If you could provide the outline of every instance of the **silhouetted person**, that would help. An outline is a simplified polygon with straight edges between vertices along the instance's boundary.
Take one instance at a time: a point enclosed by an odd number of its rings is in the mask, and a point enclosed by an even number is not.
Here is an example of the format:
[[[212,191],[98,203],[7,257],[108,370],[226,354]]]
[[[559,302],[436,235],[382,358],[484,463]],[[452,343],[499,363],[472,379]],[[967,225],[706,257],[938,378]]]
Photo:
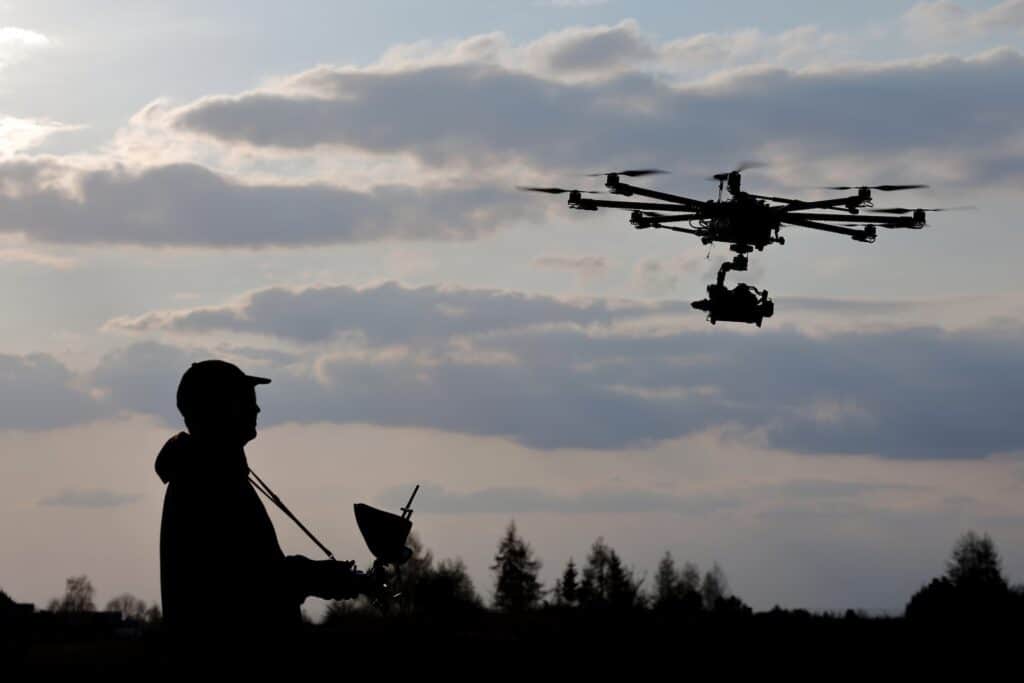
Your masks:
[[[350,598],[368,590],[367,579],[348,562],[316,561],[300,556],[284,556],[271,521],[248,477],[249,471],[243,446],[255,437],[258,409],[254,386],[269,383],[269,379],[245,375],[238,367],[224,361],[209,360],[193,364],[183,375],[177,393],[177,405],[188,429],[170,438],[157,456],[156,471],[166,485],[160,536],[161,589],[165,621],[176,645],[208,652],[230,642],[278,639],[301,623],[300,604],[309,595],[332,599]]]

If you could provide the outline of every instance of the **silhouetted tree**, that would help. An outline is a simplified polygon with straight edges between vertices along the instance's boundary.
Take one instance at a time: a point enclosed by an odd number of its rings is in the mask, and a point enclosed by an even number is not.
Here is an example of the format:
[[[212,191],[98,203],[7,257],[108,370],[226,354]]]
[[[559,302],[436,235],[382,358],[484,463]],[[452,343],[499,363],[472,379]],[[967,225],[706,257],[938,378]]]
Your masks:
[[[635,580],[632,571],[624,567],[616,552],[599,537],[592,546],[578,591],[580,604],[584,607],[621,610],[643,606],[643,597],[640,592],[640,581]]]
[[[412,556],[403,566],[395,587],[402,595],[399,605],[403,610],[415,612],[448,613],[479,609],[482,603],[461,559],[439,561],[435,566],[432,553],[424,547],[416,535],[410,535],[408,545],[413,552]]]
[[[905,609],[905,615],[908,619],[916,621],[932,621],[939,620],[951,615],[951,611],[955,611],[956,591],[951,581],[944,577],[934,579],[915,593],[909,601]]]
[[[66,579],[66,588],[64,596],[59,599],[52,599],[48,606],[49,611],[58,612],[80,612],[95,611],[95,606],[93,602],[94,588],[86,575]]]
[[[659,564],[655,577],[653,601],[653,606],[656,610],[677,613],[683,612],[696,613],[702,609],[702,599],[700,591],[700,574],[695,564],[686,563],[682,571],[677,571],[675,563],[670,552],[666,552]]]
[[[553,591],[554,604],[558,606],[573,607],[577,606],[579,598],[578,572],[572,558],[571,557],[561,578],[557,580]]]
[[[110,600],[105,607],[105,611],[120,612],[122,619],[134,619],[140,621],[147,621],[146,616],[148,612],[148,608],[145,602],[128,593],[125,593]]]
[[[475,589],[464,562],[460,558],[440,560],[428,580],[420,589],[420,602],[425,608],[438,611],[445,610],[453,611],[478,608],[482,606],[482,602]]]
[[[728,583],[726,578],[724,572],[716,562],[711,569],[705,573],[704,577],[700,590],[704,608],[709,611],[713,611],[717,609],[719,602],[727,597],[729,592]]]
[[[675,563],[670,552],[666,551],[659,564],[654,579],[654,588],[655,592],[653,598],[655,607],[664,607],[674,602],[677,595],[680,582],[680,578],[676,570]]]
[[[680,578],[681,588],[688,592],[699,594],[700,590],[701,578],[699,566],[692,562],[686,562],[680,573]]]
[[[980,535],[972,531],[968,531],[957,540],[952,552],[952,556],[948,562],[946,576],[956,587],[985,587],[1002,590],[1008,589],[1008,584],[1002,573],[1001,559],[993,541],[988,534]]]
[[[145,611],[144,620],[150,624],[159,624],[162,620],[162,612],[158,604],[153,604]]]
[[[490,567],[496,574],[494,604],[497,609],[508,612],[520,612],[535,608],[540,602],[543,591],[537,577],[542,563],[534,557],[531,547],[517,534],[514,522],[510,522],[503,537],[500,541],[494,564]]]
[[[999,554],[993,541],[987,534],[981,535],[969,530],[956,541],[944,576],[934,579],[912,596],[905,610],[908,619],[920,622],[941,622],[952,621],[977,625],[987,622],[998,622],[1017,608],[1017,602],[1002,572]]]

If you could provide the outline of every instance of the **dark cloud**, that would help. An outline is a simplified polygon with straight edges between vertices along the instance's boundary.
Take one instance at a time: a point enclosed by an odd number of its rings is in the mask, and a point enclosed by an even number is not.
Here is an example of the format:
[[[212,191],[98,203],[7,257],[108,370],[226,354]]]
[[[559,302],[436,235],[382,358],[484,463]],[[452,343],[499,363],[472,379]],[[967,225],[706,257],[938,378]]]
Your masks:
[[[155,415],[174,425],[183,424],[176,406],[176,392],[181,376],[192,363],[216,356],[201,350],[188,351],[152,342],[144,342],[111,352],[104,356],[89,378],[92,384],[103,388],[104,403],[110,410]]]
[[[36,240],[83,244],[195,245],[214,247],[296,246],[398,239],[470,239],[540,209],[522,202],[509,191],[486,188],[420,190],[402,186],[380,186],[364,194],[322,184],[245,185],[196,164],[175,164],[130,171],[120,167],[86,170],[76,169],[53,159],[37,158],[0,162],[0,232],[22,232]]]
[[[534,448],[617,448],[648,444],[716,427],[777,447],[802,452],[873,453],[896,458],[970,458],[1023,448],[1024,428],[1015,408],[1024,400],[1024,356],[1019,351],[1024,331],[1018,327],[979,328],[957,333],[922,327],[812,337],[792,329],[764,329],[753,335],[716,328],[645,336],[638,318],[648,314],[694,316],[685,303],[654,306],[593,302],[578,306],[554,299],[483,290],[408,289],[387,285],[371,289],[271,290],[257,294],[241,312],[227,309],[170,317],[172,327],[184,320],[189,331],[255,331],[303,341],[324,341],[347,329],[360,333],[334,352],[324,349],[313,376],[289,366],[268,368],[276,383],[263,391],[264,421],[349,422],[425,427],[474,434],[504,436]],[[166,415],[169,411],[147,405],[135,372],[154,373],[185,365],[170,346],[133,346],[104,362],[96,377],[115,395],[129,396],[133,405]],[[167,403],[180,369],[172,377],[145,379],[150,387],[167,386]]]
[[[90,420],[101,415],[104,411],[88,394],[77,385],[75,374],[50,355],[37,353],[23,356],[0,354],[0,429],[15,429],[38,430],[66,426]]]
[[[825,68],[797,71],[768,67],[749,68],[698,86],[678,87],[642,72],[630,72],[601,82],[565,83],[491,64],[465,63],[393,71],[317,68],[294,77],[293,84],[302,95],[267,91],[202,99],[171,114],[175,126],[228,141],[284,148],[306,148],[329,143],[377,153],[412,153],[428,163],[473,164],[520,159],[538,166],[579,170],[633,162],[676,167],[716,168],[725,160],[747,158],[765,145],[793,156],[874,155],[891,163],[906,162],[906,154],[916,152],[956,160],[964,183],[1015,182],[1018,177],[984,176],[995,158],[997,168],[1019,168],[1019,122],[1024,114],[1024,55],[1005,48],[973,58],[946,57],[896,63]]]
[[[45,506],[83,508],[104,508],[117,507],[135,502],[140,499],[139,495],[119,493],[103,489],[69,489],[62,491],[55,495],[40,500],[39,505]]]
[[[544,324],[608,324],[617,318],[653,313],[680,313],[689,310],[689,303],[669,302],[651,305],[632,302],[615,303],[604,300],[572,302],[551,297],[499,290],[467,289],[443,289],[431,286],[410,289],[392,282],[361,289],[341,286],[293,290],[274,288],[258,291],[241,307],[207,308],[168,314],[152,314],[132,319],[118,319],[110,324],[115,327],[139,331],[164,329],[185,332],[227,331],[261,333],[304,342],[324,341],[345,333],[357,333],[374,345],[403,344],[430,341],[446,341],[454,336],[471,335]]]

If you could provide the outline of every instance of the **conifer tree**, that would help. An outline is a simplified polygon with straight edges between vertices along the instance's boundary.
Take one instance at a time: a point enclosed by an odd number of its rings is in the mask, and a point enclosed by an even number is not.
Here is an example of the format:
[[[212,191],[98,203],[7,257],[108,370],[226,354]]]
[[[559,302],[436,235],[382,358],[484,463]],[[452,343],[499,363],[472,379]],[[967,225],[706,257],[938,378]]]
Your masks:
[[[570,558],[562,577],[556,581],[554,592],[554,601],[556,605],[563,606],[573,607],[578,604],[579,596],[578,572],[572,558]]]
[[[674,560],[670,552],[666,551],[658,566],[654,581],[654,605],[657,609],[670,607],[678,600],[681,586],[681,578],[676,569]]]
[[[988,534],[980,535],[973,531],[968,531],[957,540],[950,559],[947,564],[947,577],[954,586],[961,587],[985,586],[1006,589],[1008,584],[1002,572],[1001,559],[994,543]]]
[[[617,553],[599,537],[592,546],[579,588],[580,604],[585,607],[595,608],[626,609],[640,606],[644,603],[640,591],[640,582],[634,579],[632,571],[624,567]]]
[[[536,607],[540,602],[543,591],[538,578],[541,562],[535,558],[531,547],[517,534],[514,522],[510,522],[499,544],[494,564],[491,568],[496,574],[495,585],[494,604],[497,609],[508,612],[522,612]]]
[[[716,562],[712,568],[705,574],[703,582],[701,586],[701,594],[705,609],[713,612],[721,601],[727,597],[729,592],[728,583],[726,578],[724,572]]]

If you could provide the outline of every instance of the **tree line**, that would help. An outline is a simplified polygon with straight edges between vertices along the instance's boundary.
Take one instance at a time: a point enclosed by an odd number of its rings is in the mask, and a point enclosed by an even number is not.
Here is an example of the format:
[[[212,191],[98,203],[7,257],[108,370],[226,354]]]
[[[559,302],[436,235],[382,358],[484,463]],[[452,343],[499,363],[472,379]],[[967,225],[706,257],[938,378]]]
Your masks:
[[[447,616],[484,611],[513,614],[536,612],[641,612],[697,618],[708,615],[736,617],[753,614],[751,608],[731,591],[724,571],[717,563],[703,573],[693,561],[678,565],[669,551],[664,552],[649,587],[600,536],[594,541],[582,565],[570,558],[553,586],[546,589],[538,577],[543,564],[513,522],[509,523],[498,543],[491,570],[494,580],[492,601],[488,606],[478,593],[462,559],[436,559],[415,535],[408,540],[413,554],[394,581],[401,596],[392,609],[411,614],[443,614]],[[905,609],[906,620],[923,623],[982,618],[1004,620],[1024,617],[1024,585],[1012,585],[1004,574],[1001,557],[991,537],[970,530],[957,539],[944,572],[912,595]],[[55,613],[95,612],[93,585],[86,576],[68,577],[64,594],[50,601],[46,610]],[[160,607],[125,593],[107,601],[105,611],[119,613],[123,619],[151,625],[160,622]],[[373,613],[370,604],[362,600],[331,603],[325,619],[328,623],[354,613]]]

